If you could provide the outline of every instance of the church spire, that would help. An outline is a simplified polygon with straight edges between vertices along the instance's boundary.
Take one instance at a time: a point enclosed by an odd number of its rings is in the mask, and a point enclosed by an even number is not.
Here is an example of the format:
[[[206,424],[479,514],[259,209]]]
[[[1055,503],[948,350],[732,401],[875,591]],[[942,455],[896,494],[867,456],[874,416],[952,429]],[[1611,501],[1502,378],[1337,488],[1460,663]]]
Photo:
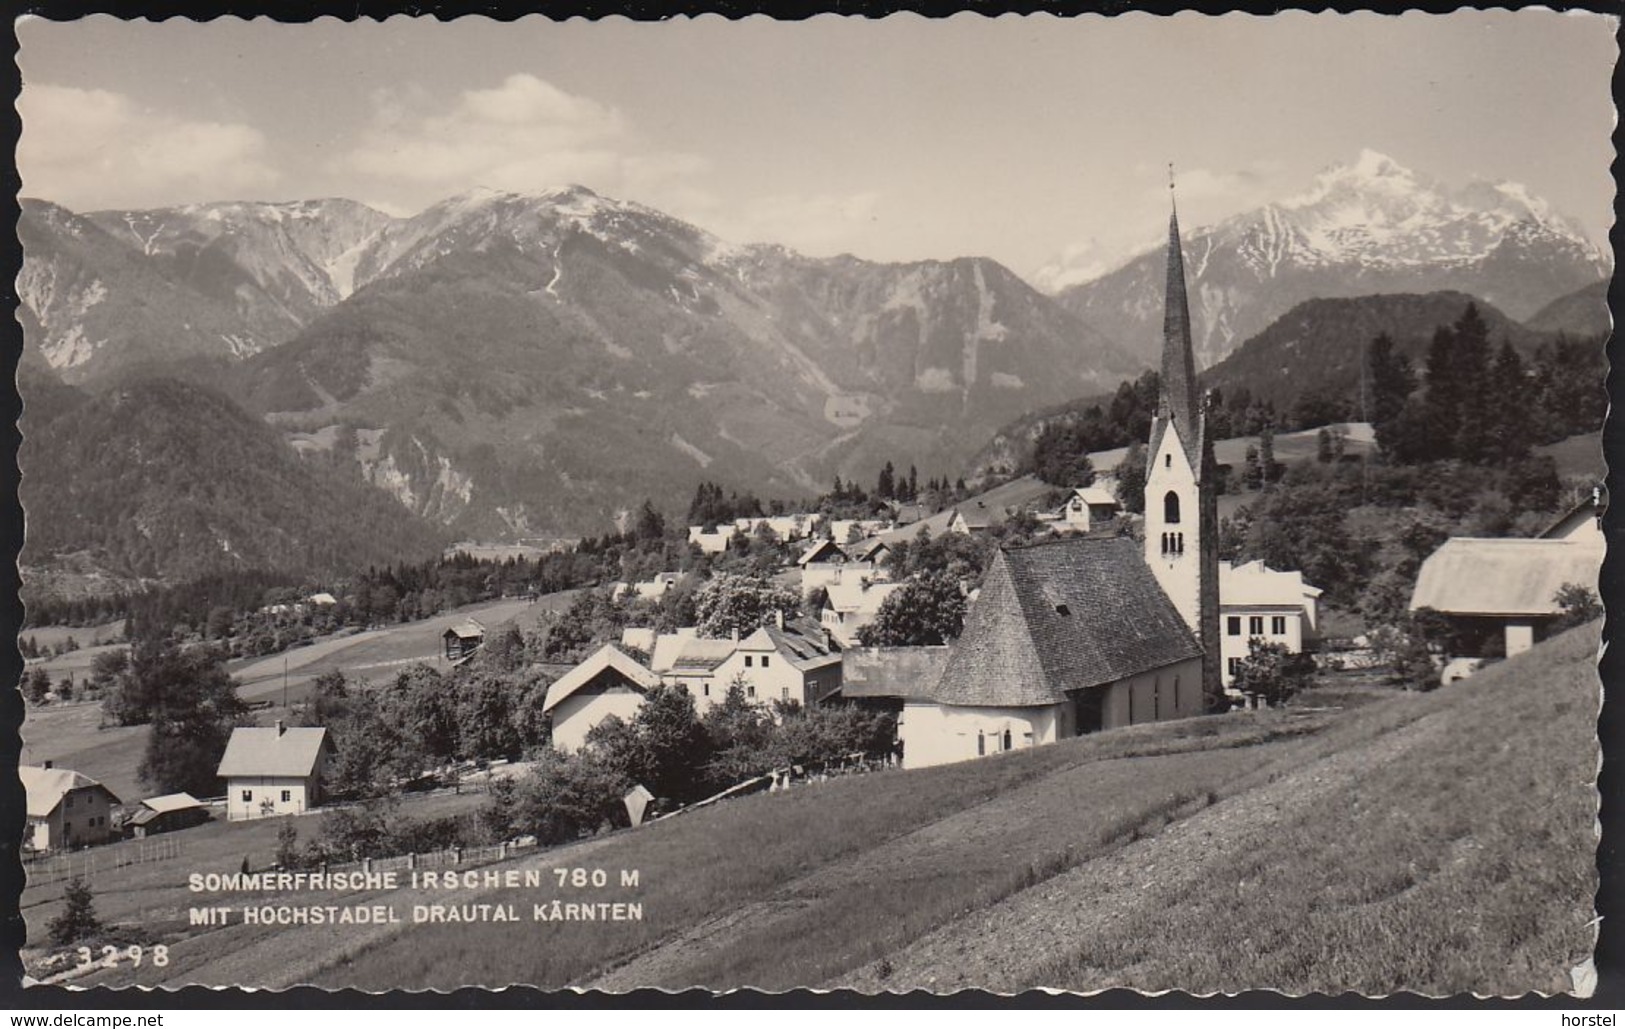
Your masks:
[[[1170,215],[1165,305],[1164,342],[1162,358],[1160,414],[1172,417],[1183,438],[1191,441],[1199,409],[1193,350],[1181,245],[1176,207]],[[1170,196],[1172,201],[1174,183],[1170,164]]]

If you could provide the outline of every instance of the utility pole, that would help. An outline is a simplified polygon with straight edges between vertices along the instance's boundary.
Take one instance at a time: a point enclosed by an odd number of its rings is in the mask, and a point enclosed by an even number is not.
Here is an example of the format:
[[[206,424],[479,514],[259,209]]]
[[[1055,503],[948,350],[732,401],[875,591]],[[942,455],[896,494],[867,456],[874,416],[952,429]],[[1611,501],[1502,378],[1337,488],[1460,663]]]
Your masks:
[[[283,684],[283,692],[282,705],[285,710],[288,708],[288,659],[286,655],[284,657]]]

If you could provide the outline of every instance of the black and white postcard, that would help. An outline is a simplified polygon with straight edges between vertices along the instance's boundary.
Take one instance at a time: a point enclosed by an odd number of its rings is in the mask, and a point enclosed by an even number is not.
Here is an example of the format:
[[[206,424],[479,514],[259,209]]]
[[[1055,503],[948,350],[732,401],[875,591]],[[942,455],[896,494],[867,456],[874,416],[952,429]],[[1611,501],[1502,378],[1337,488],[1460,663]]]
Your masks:
[[[21,427],[24,862],[27,981],[66,987],[430,988],[991,991],[1590,996],[1596,988],[1603,455],[1617,18],[1594,13],[1462,10],[1449,14],[1342,14],[604,19],[19,20]]]

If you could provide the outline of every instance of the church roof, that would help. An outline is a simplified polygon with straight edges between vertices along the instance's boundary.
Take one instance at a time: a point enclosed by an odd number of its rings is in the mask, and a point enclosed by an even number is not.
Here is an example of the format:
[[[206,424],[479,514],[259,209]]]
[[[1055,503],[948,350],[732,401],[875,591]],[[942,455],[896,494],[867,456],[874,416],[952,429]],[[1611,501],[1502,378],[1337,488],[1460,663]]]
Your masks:
[[[1140,545],[1129,539],[1075,537],[997,552],[978,599],[967,616],[964,632],[954,646],[932,698],[943,704],[965,706],[1045,706],[1065,701],[1069,692],[1104,685],[1201,655],[1202,649],[1142,558]]]
[[[1156,417],[1153,422],[1146,471],[1149,479],[1154,458],[1170,422],[1178,427],[1178,436],[1197,481],[1202,481],[1207,471],[1206,455],[1211,441],[1206,439],[1206,422],[1198,390],[1182,252],[1176,212],[1170,216],[1165,299],[1164,340],[1161,371],[1161,389]]]

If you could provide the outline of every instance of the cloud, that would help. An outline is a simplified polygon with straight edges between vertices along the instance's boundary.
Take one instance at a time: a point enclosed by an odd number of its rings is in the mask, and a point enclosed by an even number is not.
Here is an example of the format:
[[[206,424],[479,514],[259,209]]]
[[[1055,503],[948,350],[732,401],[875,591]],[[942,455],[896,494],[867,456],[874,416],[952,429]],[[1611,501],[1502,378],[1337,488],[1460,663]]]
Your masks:
[[[422,109],[435,103],[431,96],[382,91],[373,95],[373,121],[352,149],[335,160],[338,171],[363,175],[383,185],[402,187],[425,202],[478,185],[519,191],[577,182],[608,193],[657,202],[663,192],[704,171],[707,163],[696,155],[651,149],[638,137],[621,111],[590,98],[571,94],[535,76],[517,72],[492,88],[464,90],[448,107],[426,112]]]
[[[808,254],[822,256],[853,249],[858,240],[872,237],[871,228],[881,215],[881,197],[879,193],[866,191],[846,194],[776,194],[745,201],[734,215],[707,219],[717,232],[734,241],[778,243]]]
[[[1129,233],[1095,237],[1068,243],[1056,255],[1031,272],[1029,278],[1037,288],[1051,292],[1095,279],[1116,269],[1149,250],[1162,245],[1169,208],[1169,190],[1164,183],[1124,197],[1113,220],[1119,224],[1145,227]],[[1211,226],[1237,214],[1256,209],[1281,195],[1280,178],[1285,166],[1275,161],[1258,161],[1236,170],[1215,170],[1201,167],[1176,169],[1176,191],[1182,227],[1187,238],[1193,228]],[[1146,178],[1154,169],[1141,163],[1136,169]]]
[[[25,194],[48,198],[79,210],[169,204],[183,197],[188,200],[234,199],[275,184],[281,176],[266,159],[266,139],[258,130],[246,124],[188,120],[143,107],[125,95],[108,91],[41,84],[25,86],[16,104],[24,122],[16,156]]]

